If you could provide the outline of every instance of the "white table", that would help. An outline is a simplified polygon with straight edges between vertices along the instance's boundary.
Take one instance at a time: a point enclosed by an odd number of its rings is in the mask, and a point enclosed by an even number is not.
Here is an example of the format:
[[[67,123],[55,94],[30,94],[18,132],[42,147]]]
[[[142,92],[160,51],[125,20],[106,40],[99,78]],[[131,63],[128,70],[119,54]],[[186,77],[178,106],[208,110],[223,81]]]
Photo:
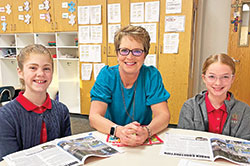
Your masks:
[[[112,165],[123,166],[160,166],[164,165],[171,166],[176,166],[180,162],[181,158],[162,155],[160,155],[160,151],[162,146],[162,144],[156,144],[156,145],[133,147],[120,147],[124,152],[125,153],[118,154],[108,158],[90,157],[89,158],[85,160],[85,164],[89,166],[108,166]],[[169,132],[171,133],[192,135],[203,136],[214,136],[218,138],[224,138],[238,140],[242,140],[237,138],[216,134],[205,132],[196,131],[190,130],[177,129],[171,128],[169,128],[158,134],[159,137],[163,140],[164,140],[164,136],[165,132]],[[191,160],[195,162],[208,165],[218,166],[227,165],[225,166],[236,165],[222,159],[218,159],[214,162],[211,162],[203,160]],[[104,141],[105,141],[107,136],[99,132],[95,131],[91,133],[95,136],[96,136]],[[82,134],[75,135],[68,137],[71,138],[79,137],[79,135],[83,136],[89,134],[87,133],[82,133]],[[1,161],[3,162],[0,162],[0,166],[5,166],[7,165],[5,161]]]

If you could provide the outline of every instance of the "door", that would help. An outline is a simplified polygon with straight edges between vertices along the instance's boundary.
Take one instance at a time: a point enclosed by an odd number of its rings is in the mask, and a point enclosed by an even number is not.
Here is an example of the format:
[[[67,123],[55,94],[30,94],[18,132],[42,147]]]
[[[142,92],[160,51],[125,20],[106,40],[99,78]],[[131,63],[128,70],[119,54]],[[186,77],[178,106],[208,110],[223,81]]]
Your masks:
[[[32,1],[30,0],[19,0],[14,3],[13,2],[14,22],[14,29],[16,33],[22,33],[29,32],[33,32],[33,19],[32,10],[33,6],[32,5]]]
[[[0,3],[0,33],[10,33],[14,31],[16,27],[16,25],[14,28],[13,19],[13,2],[11,0],[7,0],[5,1],[1,0]]]
[[[33,15],[34,25],[33,23],[34,32],[54,32],[56,29],[54,13],[54,2],[53,0],[49,1],[39,0],[34,0],[32,6],[33,4]]]
[[[192,62],[194,59],[192,54],[193,44],[194,31],[195,25],[194,25],[196,17],[195,12],[197,4],[197,1],[191,1],[187,0],[182,2],[181,7],[182,5],[181,13],[177,13],[171,14],[166,12],[166,0],[161,1],[160,27],[159,52],[159,63],[158,68],[162,76],[163,82],[166,89],[170,92],[171,96],[169,100],[168,99],[168,104],[171,116],[170,124],[177,124],[179,119],[179,113],[183,104],[187,99],[191,97],[190,93],[192,86],[193,71]],[[172,21],[179,19],[185,19],[185,23],[184,32],[180,29],[172,30],[167,29],[165,24]],[[172,47],[171,42],[166,42],[169,40],[175,42],[172,38],[179,40],[178,49],[173,51],[168,47]],[[172,9],[168,7],[168,12]]]
[[[236,77],[230,91],[234,94],[235,98],[244,102],[250,105],[250,90],[249,86],[250,76],[250,66],[249,68],[250,60],[250,48],[249,43],[248,41],[244,42],[245,39],[249,40],[249,34],[248,36],[249,30],[249,11],[243,11],[241,6],[238,8],[232,8],[231,11],[231,17],[232,23],[230,26],[229,36],[228,49],[228,55],[234,59],[236,63]],[[247,27],[247,33],[245,38],[244,39],[243,35],[240,36]],[[240,18],[238,19],[243,21],[237,25],[236,15],[240,16],[238,17]],[[232,2],[232,6],[236,5],[238,3],[234,0]],[[238,5],[243,6],[239,1]],[[250,4],[250,2],[247,3]],[[245,1],[240,1],[243,2]],[[241,40],[242,42],[239,41]]]
[[[54,0],[55,19],[55,31],[63,32],[68,31],[77,31],[77,0]]]
[[[107,5],[106,0],[83,0],[78,2],[78,7],[80,7],[78,11],[78,21],[79,19],[78,26],[79,24],[78,31],[78,36],[82,35],[79,38],[79,54],[80,64],[79,68],[82,69],[86,65],[91,64],[93,71],[91,74],[90,80],[83,79],[82,75],[84,75],[83,70],[80,71],[80,76],[82,80],[80,80],[80,84],[81,112],[83,114],[89,114],[90,104],[91,104],[90,91],[95,82],[94,75],[94,65],[97,64],[103,63],[107,64],[107,39],[106,34],[107,20],[106,16],[107,8],[106,10]],[[95,55],[100,55],[101,57],[97,56],[98,59],[90,59],[94,55],[93,50],[95,51]],[[102,41],[99,40],[101,35]],[[88,34],[84,34],[87,30]],[[101,30],[98,28],[101,27]]]

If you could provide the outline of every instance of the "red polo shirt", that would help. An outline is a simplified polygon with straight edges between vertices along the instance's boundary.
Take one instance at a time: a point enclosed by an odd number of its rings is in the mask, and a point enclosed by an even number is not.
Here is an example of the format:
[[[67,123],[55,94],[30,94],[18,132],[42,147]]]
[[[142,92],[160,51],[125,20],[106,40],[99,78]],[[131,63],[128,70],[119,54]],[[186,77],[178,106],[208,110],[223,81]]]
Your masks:
[[[23,95],[24,91],[20,91],[22,92],[19,92],[19,94],[16,99],[27,111],[31,111],[37,113],[37,114],[41,114],[47,110],[47,109],[51,109],[52,107],[51,101],[48,92],[47,95],[46,100],[43,104],[42,106],[37,106],[35,105],[31,102],[24,96]],[[46,125],[44,121],[42,122],[42,126],[40,138],[40,143],[43,143],[47,141],[47,134]]]
[[[219,109],[215,109],[211,103],[208,97],[208,93],[207,91],[205,98],[206,105],[208,117],[209,127],[208,126],[208,131],[213,133],[217,133],[221,134],[223,129],[224,124],[227,118],[227,114],[226,107],[224,103],[223,104]],[[229,92],[226,100],[230,100],[230,95]]]

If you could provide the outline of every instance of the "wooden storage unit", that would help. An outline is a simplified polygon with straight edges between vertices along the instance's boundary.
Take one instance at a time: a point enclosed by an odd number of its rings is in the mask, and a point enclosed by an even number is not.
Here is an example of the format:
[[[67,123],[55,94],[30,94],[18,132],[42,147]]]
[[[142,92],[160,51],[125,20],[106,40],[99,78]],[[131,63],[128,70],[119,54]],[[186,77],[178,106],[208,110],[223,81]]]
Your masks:
[[[168,14],[168,16],[172,15],[179,16],[185,16],[185,32],[173,32],[175,33],[179,33],[179,45],[178,54],[163,54],[163,38],[165,33],[173,33],[171,32],[165,32],[165,16],[167,16],[165,7],[166,5],[164,0],[161,1],[160,28],[160,33],[159,35],[160,39],[159,46],[160,50],[159,59],[159,66],[158,68],[161,73],[165,87],[170,92],[171,96],[168,103],[169,104],[169,108],[171,115],[171,119],[170,123],[177,124],[179,117],[179,113],[183,104],[190,96],[189,92],[189,88],[192,88],[191,84],[193,72],[192,61],[192,53],[191,49],[192,45],[193,21],[193,14],[194,2],[185,0],[182,1],[182,12],[178,14]]]
[[[77,31],[77,0],[50,0],[49,7],[49,9],[44,8],[42,7],[44,4],[44,0],[35,0],[33,1],[33,5],[34,13],[33,11],[34,17],[34,32],[57,32],[66,31],[64,32],[71,31]],[[74,19],[74,23],[69,23],[69,19],[71,16],[71,14],[75,16]],[[50,19],[47,18],[50,17]]]
[[[44,0],[34,0],[33,3],[33,10],[34,22],[33,24],[34,32],[52,32],[56,31],[55,13],[54,12],[54,1],[52,0],[49,1],[49,7],[45,9]]]
[[[76,46],[75,39],[77,36],[77,32],[60,32],[56,33],[31,33],[9,34],[0,34],[0,44],[1,81],[0,85],[11,85],[16,87],[20,87],[20,85],[16,69],[17,67],[17,62],[15,57],[8,57],[5,55],[13,51],[13,55],[17,55],[21,49],[30,44],[42,44],[46,46],[51,52],[55,56],[59,56],[56,58],[54,58],[54,71],[53,80],[48,90],[51,98],[55,98],[58,92],[59,101],[67,105],[71,113],[80,113],[80,99],[79,76],[79,70],[78,47]],[[56,41],[57,46],[51,46],[47,43],[50,41]]]
[[[11,0],[1,0],[0,3],[0,17],[1,21],[0,22],[1,24],[0,25],[1,29],[0,27],[0,33],[9,33],[14,32],[14,28],[16,27],[16,25],[14,26],[14,14],[13,1]],[[6,8],[7,5],[11,6],[10,7],[10,13],[6,13],[8,12]],[[6,29],[4,30],[2,23],[6,24]]]
[[[55,31],[57,31],[62,32],[62,31],[66,32],[73,31],[77,31],[77,0],[54,0],[55,21]],[[69,19],[70,17],[74,18],[74,24],[69,23],[70,19]]]
[[[107,64],[107,33],[106,35],[107,28],[106,11],[107,13],[106,5],[107,7],[106,0],[94,0],[96,1],[90,0],[85,0],[83,1],[78,1],[78,6],[92,6],[100,5],[101,7],[101,23],[99,24],[91,24],[91,22],[90,22],[86,24],[80,24],[80,22],[78,22],[78,25],[81,26],[92,26],[101,25],[102,27],[102,43],[79,43],[79,47],[81,47],[81,45],[100,45],[101,47],[101,63],[103,63]],[[93,73],[90,80],[80,80],[80,85],[81,105],[81,113],[84,114],[89,114],[90,104],[90,91],[95,81],[93,75]],[[85,63],[91,63],[93,67],[96,62],[80,62],[80,66],[79,66],[81,69],[81,65]],[[79,56],[81,54],[79,49]],[[82,74],[80,71],[80,75]],[[80,12],[80,10],[77,11]]]
[[[75,40],[77,37],[77,32],[63,32],[59,33],[56,33],[57,53],[57,61],[58,79],[59,101],[60,101],[67,105],[70,110],[71,113],[81,113],[80,102],[80,86],[79,65],[78,50],[78,46],[76,46]]]
[[[107,38],[111,35],[109,29],[112,29],[108,27],[112,26],[119,25],[119,26],[122,27],[129,25],[129,4],[130,6],[129,1],[113,0],[107,0],[107,18],[109,18],[111,17],[110,21],[107,20],[108,28],[107,33]],[[109,61],[113,61],[110,59],[114,59],[111,57],[116,57],[115,48],[113,43],[107,39],[108,47],[108,64],[111,65],[110,63],[114,64],[111,62]],[[113,15],[111,14],[115,14],[119,19],[120,17],[120,22],[115,22],[114,20],[116,19],[112,19]],[[112,13],[116,10],[114,9],[115,5],[117,8],[119,5],[120,9],[120,13]],[[113,12],[111,11],[109,13],[109,7],[110,9],[111,10],[113,10]]]
[[[17,33],[33,32],[33,14],[32,10],[33,8],[32,4],[32,0],[19,0],[17,1],[13,1],[13,5],[12,9],[13,15],[13,26],[14,31],[11,31]],[[25,4],[28,3],[29,3],[27,10],[26,12],[25,8]]]

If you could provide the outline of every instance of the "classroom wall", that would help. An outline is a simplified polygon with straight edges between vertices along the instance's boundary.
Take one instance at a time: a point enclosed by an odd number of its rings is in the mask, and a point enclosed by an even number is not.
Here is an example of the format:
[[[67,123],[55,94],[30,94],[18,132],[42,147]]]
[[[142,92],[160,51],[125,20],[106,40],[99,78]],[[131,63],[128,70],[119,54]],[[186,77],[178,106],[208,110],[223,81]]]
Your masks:
[[[231,0],[200,0],[199,3],[197,23],[196,49],[195,52],[196,63],[194,65],[195,74],[194,75],[194,82],[193,95],[198,93],[205,88],[205,86],[202,81],[201,76],[201,71],[202,65],[205,60],[209,55],[217,53],[227,53],[228,38],[229,32],[230,18]]]

